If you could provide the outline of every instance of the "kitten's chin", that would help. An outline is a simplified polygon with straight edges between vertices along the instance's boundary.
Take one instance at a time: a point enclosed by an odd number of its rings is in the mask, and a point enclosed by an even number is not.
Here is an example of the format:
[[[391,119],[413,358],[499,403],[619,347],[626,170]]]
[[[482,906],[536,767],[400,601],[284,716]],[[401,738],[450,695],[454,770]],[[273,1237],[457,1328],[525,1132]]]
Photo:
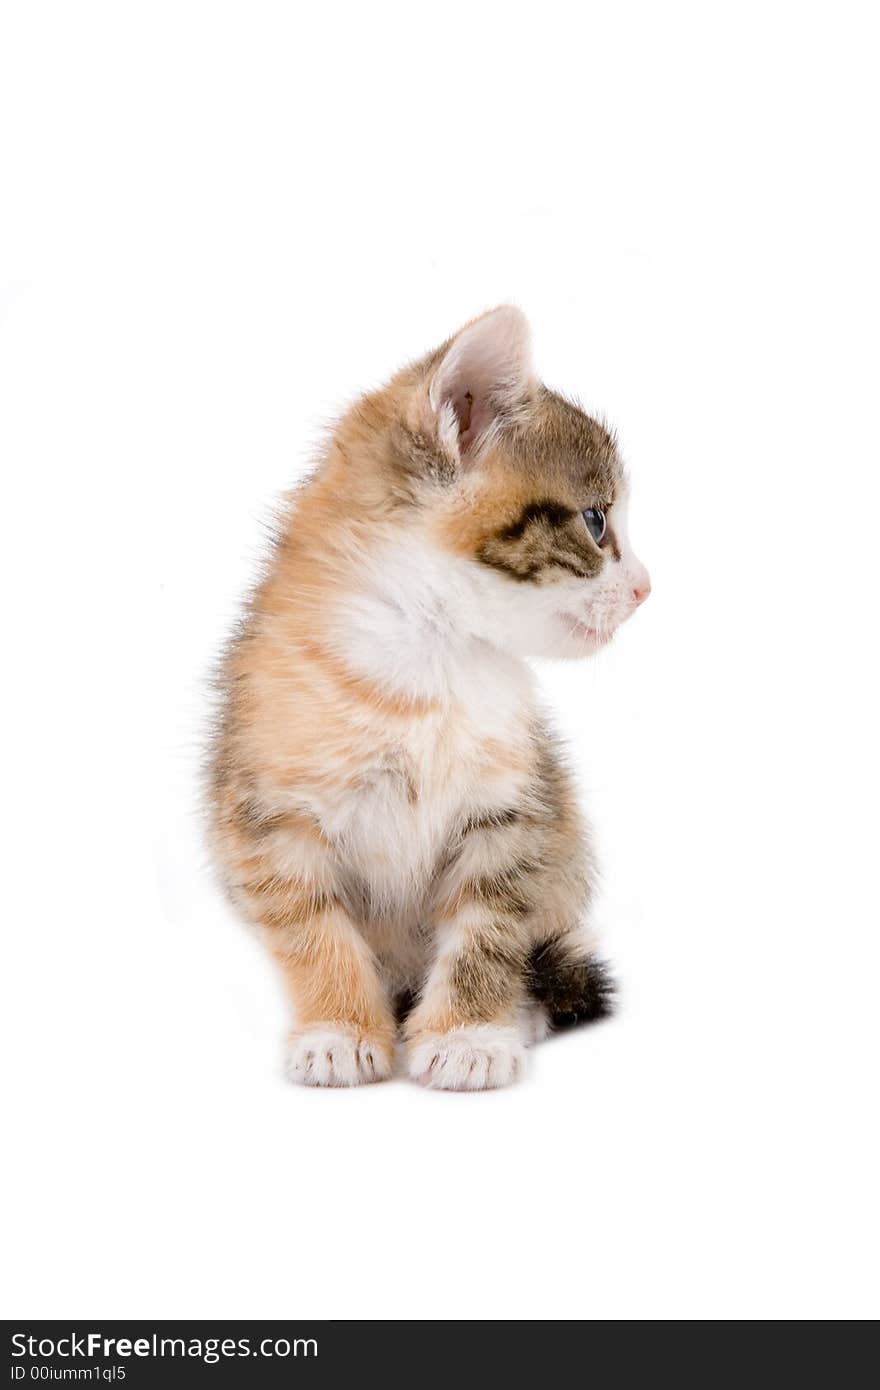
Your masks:
[[[564,654],[572,657],[586,656],[609,644],[614,634],[614,630],[600,629],[586,624],[572,614],[563,612],[558,615],[560,623],[565,630],[566,640]]]

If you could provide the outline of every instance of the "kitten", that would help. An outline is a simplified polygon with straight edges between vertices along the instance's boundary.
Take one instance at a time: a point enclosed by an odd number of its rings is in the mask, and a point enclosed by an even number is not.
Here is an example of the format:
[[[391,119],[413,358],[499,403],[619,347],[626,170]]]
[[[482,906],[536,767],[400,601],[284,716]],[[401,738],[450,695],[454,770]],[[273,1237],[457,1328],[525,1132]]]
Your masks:
[[[626,527],[627,487],[614,439],[604,427],[534,379],[527,324],[519,310],[503,306],[470,323],[443,346],[352,406],[337,428],[315,473],[290,502],[270,565],[223,665],[222,710],[210,768],[211,843],[227,888],[244,917],[257,926],[285,979],[296,1018],[288,1049],[288,1076],[309,1085],[351,1085],[388,1078],[401,1022],[409,1074],[430,1087],[471,1090],[502,1086],[521,1074],[525,1047],[552,1028],[603,1016],[612,988],[586,924],[596,870],[567,770],[537,708],[527,656],[585,657],[600,648],[649,593],[649,575],[630,549]]]

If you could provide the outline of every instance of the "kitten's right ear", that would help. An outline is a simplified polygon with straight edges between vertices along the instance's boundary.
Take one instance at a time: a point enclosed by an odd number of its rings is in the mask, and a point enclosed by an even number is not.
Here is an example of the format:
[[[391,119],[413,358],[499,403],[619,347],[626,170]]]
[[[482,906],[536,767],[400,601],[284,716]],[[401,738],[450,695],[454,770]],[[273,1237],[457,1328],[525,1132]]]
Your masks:
[[[500,306],[470,323],[453,338],[429,379],[428,404],[438,438],[444,450],[456,463],[472,461],[499,428],[515,419],[527,402],[532,376],[529,326],[523,313],[514,306]]]

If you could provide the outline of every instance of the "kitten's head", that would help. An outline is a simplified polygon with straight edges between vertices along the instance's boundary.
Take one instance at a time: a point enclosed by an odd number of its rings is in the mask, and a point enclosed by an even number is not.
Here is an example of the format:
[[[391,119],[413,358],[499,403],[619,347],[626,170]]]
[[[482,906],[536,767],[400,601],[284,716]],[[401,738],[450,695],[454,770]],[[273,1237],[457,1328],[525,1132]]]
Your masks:
[[[363,402],[357,414],[357,432],[381,436],[381,476],[394,498],[398,526],[405,517],[432,554],[425,559],[435,573],[448,575],[451,601],[459,606],[455,618],[476,635],[522,654],[579,657],[602,646],[650,593],[649,575],[630,547],[627,532],[627,482],[613,434],[578,408],[537,381],[531,369],[528,324],[519,310],[505,305],[470,323],[432,355],[399,374],[390,387]]]

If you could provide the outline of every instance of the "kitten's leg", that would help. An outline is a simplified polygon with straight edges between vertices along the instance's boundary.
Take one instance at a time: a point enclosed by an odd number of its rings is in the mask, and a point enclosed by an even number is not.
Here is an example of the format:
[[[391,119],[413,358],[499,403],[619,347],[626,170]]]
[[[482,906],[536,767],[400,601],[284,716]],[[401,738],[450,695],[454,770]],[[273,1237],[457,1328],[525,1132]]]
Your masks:
[[[406,1022],[409,1074],[426,1085],[441,1089],[476,1090],[500,1087],[518,1079],[524,1062],[520,1009],[522,1005],[525,952],[515,930],[474,903],[437,924],[438,952],[419,1003]]]
[[[289,1037],[287,1068],[290,1079],[303,1085],[346,1086],[384,1079],[391,1075],[396,1024],[374,954],[334,890],[333,859],[326,842],[307,817],[275,816],[250,826],[242,844],[241,821],[225,837],[226,860],[235,901],[258,928],[281,970],[294,1010],[295,1026]]]
[[[406,1023],[409,1074],[428,1086],[444,1089],[478,1090],[502,1086],[516,1080],[523,1068],[522,1012],[526,1003],[524,975],[529,943],[527,881],[530,865],[511,851],[511,844],[500,847],[482,836],[469,838],[441,881],[434,916],[437,946],[435,959],[419,1001]]]
[[[396,1027],[375,960],[361,933],[339,906],[329,906],[307,921],[299,920],[279,927],[273,924],[266,933],[272,954],[281,968],[297,1021],[288,1042],[287,1071],[292,1082],[318,1086],[345,1086],[386,1079],[391,1075]]]
[[[598,1020],[612,1012],[614,984],[606,966],[596,954],[596,941],[589,927],[590,909],[597,874],[586,826],[570,818],[560,817],[544,827],[543,839],[544,853],[553,869],[545,875],[539,896],[540,908],[534,919],[535,932],[527,960],[526,983],[529,999],[545,1019],[548,1032]]]
[[[410,1073],[430,1086],[476,1089],[512,1081],[523,1067],[523,1046],[540,1040],[550,1028],[600,1017],[609,1010],[612,987],[606,971],[594,955],[592,938],[582,924],[586,921],[596,873],[588,832],[581,819],[569,777],[550,739],[539,733],[533,770],[506,804],[482,812],[467,822],[441,880],[435,914],[438,951],[420,1003],[407,1020]]]
[[[527,963],[526,980],[529,998],[544,1020],[544,1028],[558,1029],[599,1019],[611,1012],[614,987],[606,966],[595,954],[596,944],[589,926],[591,904],[598,875],[589,831],[580,814],[567,769],[552,740],[545,735],[540,745],[541,801],[550,813],[542,819],[540,830],[540,856],[545,870],[537,896],[538,908],[533,920],[535,929]]]

